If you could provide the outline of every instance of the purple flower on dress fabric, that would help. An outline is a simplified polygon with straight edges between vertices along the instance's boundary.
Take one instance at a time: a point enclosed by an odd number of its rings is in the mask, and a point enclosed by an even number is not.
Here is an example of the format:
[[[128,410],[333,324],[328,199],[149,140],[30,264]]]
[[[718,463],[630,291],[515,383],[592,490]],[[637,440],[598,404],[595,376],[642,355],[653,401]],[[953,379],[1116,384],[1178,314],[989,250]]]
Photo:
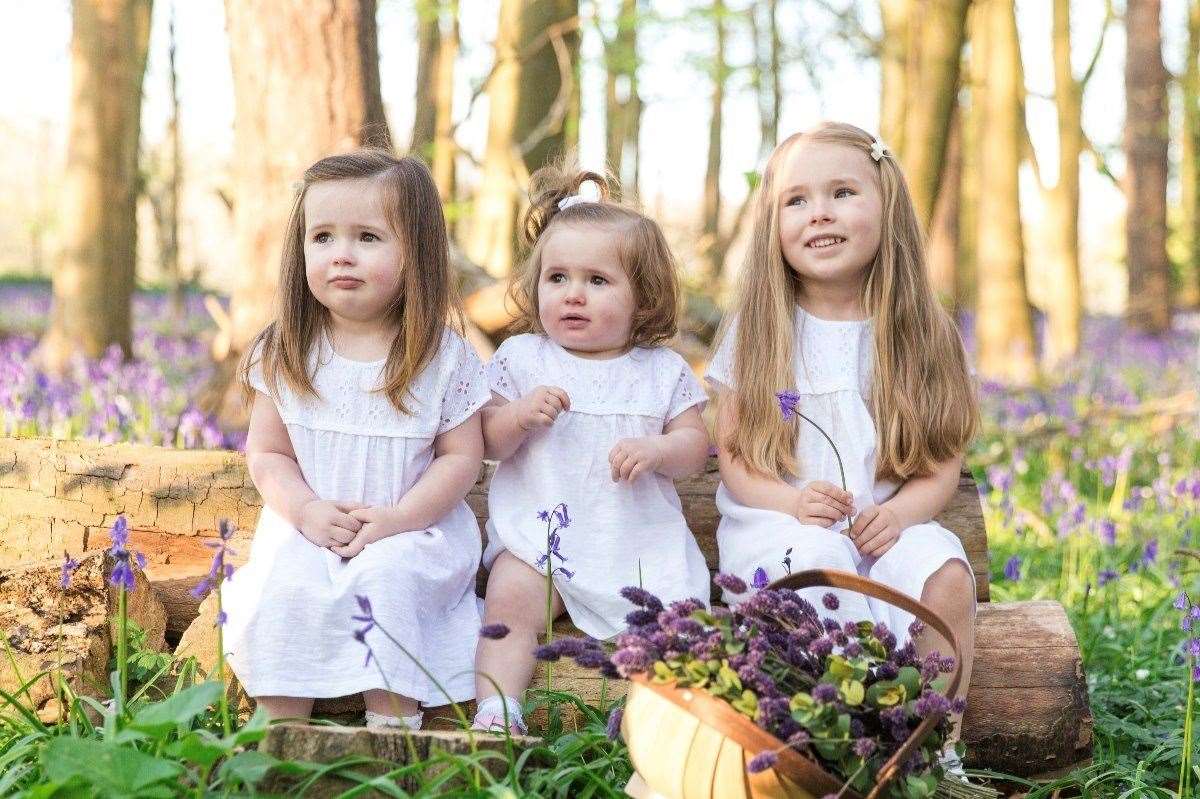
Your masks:
[[[752,584],[755,589],[760,590],[766,588],[769,582],[765,568],[759,567],[754,570]]]
[[[778,759],[777,753],[773,751],[765,751],[752,758],[746,766],[747,773],[759,773],[771,768],[775,765]]]
[[[493,640],[499,640],[504,638],[509,634],[510,630],[504,623],[494,623],[482,626],[479,633],[482,638]]]
[[[1006,563],[1004,569],[1004,574],[1005,578],[1011,581],[1019,581],[1021,578],[1022,557],[1018,555],[1013,555]]]
[[[65,591],[69,586],[73,575],[79,566],[79,562],[70,557],[69,553],[64,551],[64,560],[61,566],[60,587]]]
[[[623,718],[624,707],[618,707],[611,711],[608,718],[606,726],[606,736],[610,741],[614,741],[618,738]]]
[[[746,592],[748,587],[742,579],[733,574],[719,573],[714,577],[714,581],[719,587],[732,594],[741,594]]]
[[[785,390],[776,393],[782,415],[783,421],[790,421],[797,412],[796,407],[799,403],[801,399],[801,395],[797,392],[793,390]]]

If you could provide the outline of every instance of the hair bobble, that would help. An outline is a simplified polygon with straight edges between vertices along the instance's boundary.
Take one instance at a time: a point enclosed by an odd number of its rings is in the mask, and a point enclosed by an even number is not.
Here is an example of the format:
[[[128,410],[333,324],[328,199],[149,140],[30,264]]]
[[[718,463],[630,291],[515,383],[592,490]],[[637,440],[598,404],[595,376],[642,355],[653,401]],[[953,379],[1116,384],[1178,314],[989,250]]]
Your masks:
[[[883,141],[878,138],[873,138],[871,148],[870,155],[877,163],[886,155],[890,155],[890,151]]]
[[[558,211],[563,211],[579,203],[588,202],[588,199],[578,194],[574,194],[563,198],[563,199],[558,202],[557,207]]]

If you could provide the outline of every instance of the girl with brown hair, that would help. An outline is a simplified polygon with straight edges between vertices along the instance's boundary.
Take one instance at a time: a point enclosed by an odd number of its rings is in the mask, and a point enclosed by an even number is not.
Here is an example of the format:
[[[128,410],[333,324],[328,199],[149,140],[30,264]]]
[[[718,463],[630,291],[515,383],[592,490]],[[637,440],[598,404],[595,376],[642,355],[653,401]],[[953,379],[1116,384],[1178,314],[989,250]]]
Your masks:
[[[473,588],[481,550],[478,521],[463,499],[477,478],[483,450],[479,411],[489,398],[484,367],[460,334],[448,327],[453,311],[446,228],[436,187],[422,163],[375,149],[322,158],[306,170],[285,233],[276,319],[257,337],[242,365],[241,380],[253,404],[246,449],[248,470],[264,502],[248,563],[222,588],[230,662],[243,686],[272,717],[309,715],[314,698],[364,693],[368,726],[421,727],[421,706],[468,699],[474,692],[472,669],[480,619]],[[408,651],[384,641],[371,647],[376,623]],[[364,625],[354,634],[370,656],[351,637],[354,616]]]
[[[697,597],[697,608],[708,603],[710,574],[683,516],[673,480],[701,470],[707,458],[708,438],[699,414],[707,397],[685,361],[663,344],[675,334],[679,288],[675,262],[657,225],[645,216],[608,199],[608,181],[596,174],[552,166],[534,174],[525,231],[532,253],[510,286],[523,334],[506,339],[488,366],[492,396],[483,421],[486,456],[500,461],[489,489],[488,545],[483,559],[490,569],[484,621],[508,625],[511,633],[501,640],[480,640],[477,657],[478,727],[523,730],[520,698],[529,684],[538,632],[565,609],[579,629],[599,639],[610,638],[624,629],[631,604],[618,593],[626,586],[641,586],[667,601]],[[580,191],[589,182],[599,189],[598,198],[585,200]]]
[[[850,124],[826,123],[781,142],[768,162],[757,200],[754,229],[740,277],[738,294],[706,376],[718,394],[717,439],[722,482],[718,490],[720,570],[760,584],[796,569],[827,568],[856,571],[920,599],[951,623],[964,650],[964,696],[973,652],[974,580],[959,538],[932,520],[956,491],[964,451],[979,423],[976,400],[961,341],[951,318],[939,305],[927,280],[921,233],[900,167],[882,142]],[[838,614],[847,621],[870,619],[885,623],[903,644],[910,636],[911,615],[883,603],[840,592]],[[914,638],[919,652],[949,651],[948,644],[930,629]],[[826,591],[812,589],[814,603]]]

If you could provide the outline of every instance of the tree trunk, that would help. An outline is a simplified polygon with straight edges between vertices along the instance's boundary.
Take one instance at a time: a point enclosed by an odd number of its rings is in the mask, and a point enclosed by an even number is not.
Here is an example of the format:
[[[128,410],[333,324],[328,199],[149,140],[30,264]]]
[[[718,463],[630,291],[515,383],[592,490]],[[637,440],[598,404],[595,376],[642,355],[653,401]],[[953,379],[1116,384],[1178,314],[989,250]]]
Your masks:
[[[213,386],[222,396],[240,352],[273,316],[283,234],[294,185],[308,166],[319,158],[363,144],[391,146],[380,93],[374,0],[334,0],[317,13],[307,6],[278,0],[227,0],[225,7],[235,94],[234,190],[235,263],[239,264],[231,298],[230,351],[214,353],[223,366]]]
[[[720,231],[721,203],[719,180],[722,158],[723,105],[727,72],[725,57],[726,27],[726,9],[724,0],[713,0],[711,13],[713,18],[715,41],[711,72],[712,80],[711,106],[707,162],[703,193],[702,242],[702,255],[708,277],[714,284],[720,281],[722,275],[725,247]]]
[[[571,106],[577,68],[579,40],[578,0],[501,0],[496,41],[496,62],[488,84],[489,126],[480,185],[476,195],[471,230],[467,248],[468,256],[497,277],[508,274],[516,258],[516,227],[530,173],[563,152],[567,142],[566,125]]]
[[[1080,171],[1079,162],[1083,147],[1081,120],[1083,87],[1075,76],[1071,61],[1070,0],[1054,0],[1052,41],[1059,148],[1057,184],[1046,193],[1050,215],[1049,279],[1051,291],[1046,313],[1045,355],[1048,364],[1055,365],[1076,354],[1079,348],[1082,307],[1078,228]]]
[[[904,168],[915,207],[924,229],[929,231],[944,162],[950,118],[957,92],[968,0],[879,0],[883,24],[881,129],[884,140],[899,158]]]
[[[1200,305],[1200,0],[1190,0],[1188,8],[1188,45],[1183,81],[1183,134],[1181,138],[1181,186],[1185,248],[1185,273],[1188,277],[1186,293],[1192,307]]]
[[[168,126],[168,148],[170,156],[170,177],[167,186],[167,198],[161,260],[169,287],[173,317],[177,322],[182,323],[184,314],[183,285],[179,257],[179,199],[182,170],[182,158],[179,122],[179,103],[176,60],[176,47],[175,6],[172,0],[168,30],[169,43],[168,48],[169,93],[171,114]]]
[[[637,196],[636,167],[639,134],[640,106],[637,77],[638,59],[636,44],[636,27],[638,20],[637,0],[621,0],[614,39],[605,43],[606,83],[606,113],[605,118],[606,164],[619,178],[623,196],[630,197]]]
[[[47,369],[61,371],[75,352],[98,358],[113,343],[129,356],[131,345],[131,303],[136,267],[136,201],[140,191],[138,165],[142,87],[149,42],[152,0],[75,0],[72,6],[72,88],[62,221],[64,248],[62,260],[53,276],[53,310],[40,355]]]
[[[458,8],[456,0],[419,0],[417,4],[418,24],[418,64],[414,119],[410,151],[428,163],[444,202],[453,202],[455,189],[455,163],[456,147],[453,136],[453,118],[454,70],[459,48]]]
[[[960,215],[963,150],[961,113],[956,109],[952,115],[949,128],[944,168],[942,172],[941,186],[937,194],[927,247],[930,276],[933,288],[945,307],[955,313],[960,307],[959,271]]]
[[[1013,0],[978,0],[974,7],[973,44],[979,59],[979,191],[977,202],[977,228],[978,312],[976,318],[979,372],[986,377],[1023,384],[1032,381],[1036,375],[1035,348],[1025,278],[1018,180],[1024,134],[1021,107],[1024,89],[1020,82],[1020,55]]]
[[[1147,333],[1163,333],[1170,328],[1170,272],[1166,249],[1166,191],[1168,167],[1166,72],[1162,59],[1160,27],[1161,0],[1128,0],[1126,8],[1126,36],[1127,44],[1125,73],[1126,113],[1124,144],[1127,165],[1124,186],[1127,199],[1126,227],[1128,282],[1127,322],[1133,327]]]

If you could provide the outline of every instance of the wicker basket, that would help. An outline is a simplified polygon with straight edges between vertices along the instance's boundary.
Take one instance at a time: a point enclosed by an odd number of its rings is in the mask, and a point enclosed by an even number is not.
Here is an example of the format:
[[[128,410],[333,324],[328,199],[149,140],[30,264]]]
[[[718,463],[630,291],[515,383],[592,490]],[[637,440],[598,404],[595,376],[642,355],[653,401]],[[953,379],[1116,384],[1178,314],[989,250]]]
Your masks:
[[[816,799],[842,790],[843,781],[825,771],[818,763],[794,751],[727,704],[704,691],[653,682],[640,675],[633,676],[621,727],[636,773],[625,791],[637,799]],[[831,587],[852,590],[890,603],[915,615],[947,639],[952,644],[956,665],[949,684],[948,695],[955,695],[961,678],[960,650],[956,636],[946,623],[928,607],[887,586],[852,573],[832,570],[810,570],[791,575],[772,584],[771,588]],[[925,718],[900,748],[884,765],[866,799],[876,799],[897,772],[899,764],[920,744],[942,717]],[[778,751],[778,759],[772,768],[752,774],[745,769],[751,759],[765,751]],[[849,788],[841,795],[847,799],[864,799]]]

